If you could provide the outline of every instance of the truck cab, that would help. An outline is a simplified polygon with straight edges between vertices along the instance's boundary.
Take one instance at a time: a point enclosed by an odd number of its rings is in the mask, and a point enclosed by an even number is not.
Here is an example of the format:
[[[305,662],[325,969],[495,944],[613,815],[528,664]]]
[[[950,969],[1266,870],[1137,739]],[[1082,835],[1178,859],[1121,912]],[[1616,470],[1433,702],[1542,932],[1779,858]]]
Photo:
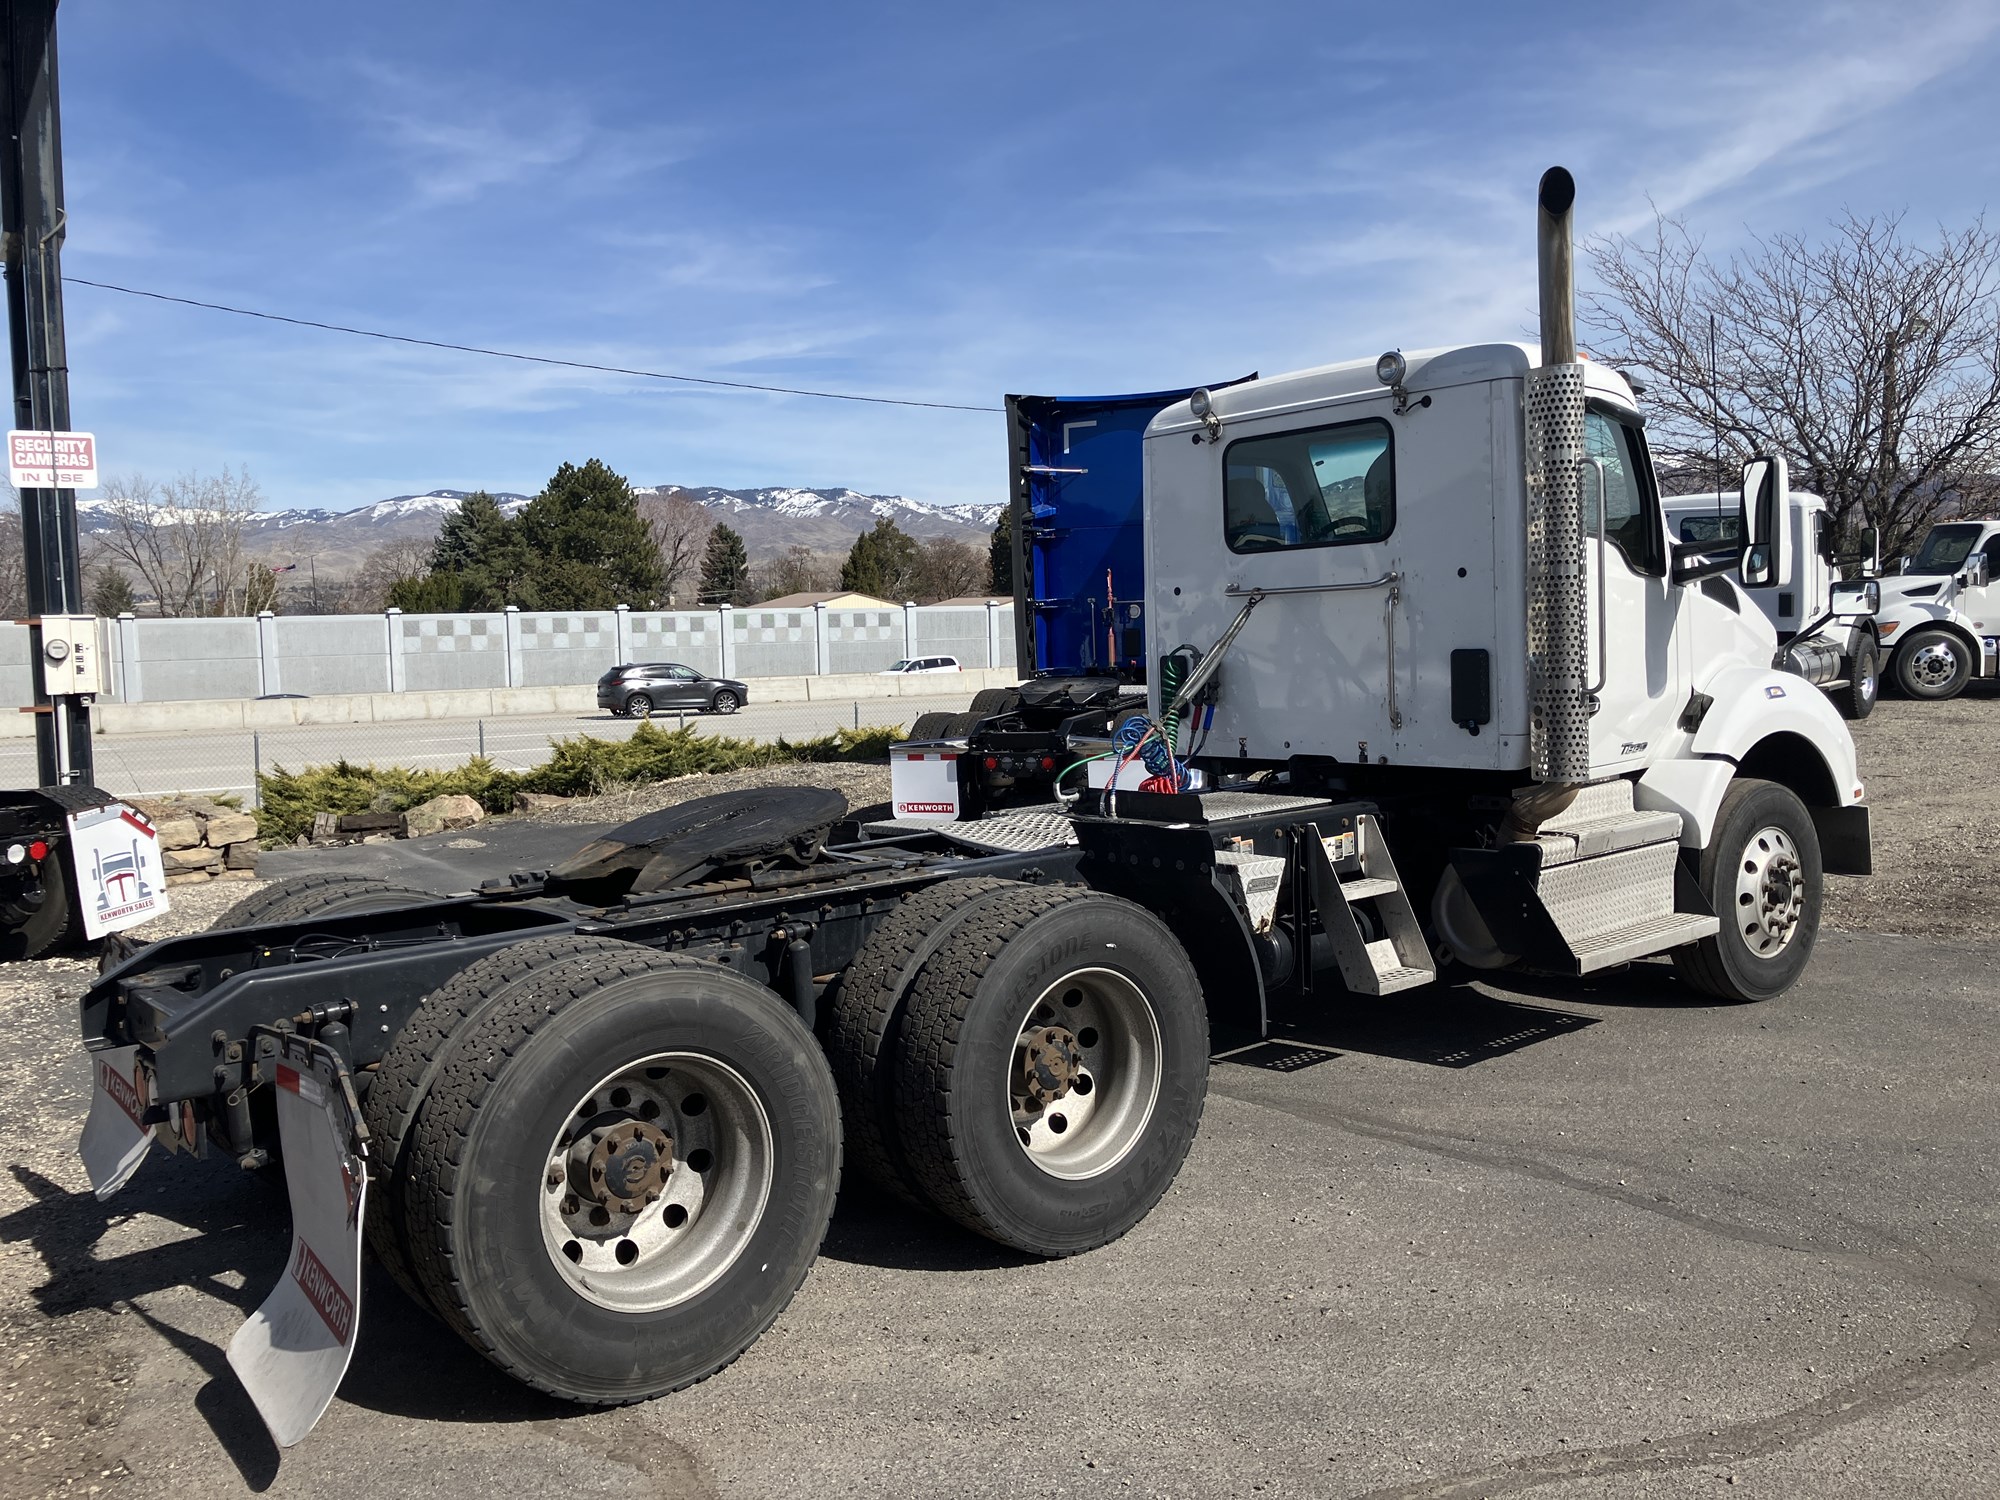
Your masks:
[[[1779,633],[1752,597],[1791,567],[1800,525],[1780,461],[1754,461],[1736,507],[1751,519],[1742,547],[1687,546],[1671,536],[1633,388],[1614,369],[1496,342],[1339,363],[1194,396],[1162,412],[1147,430],[1147,619],[1154,641],[1198,643],[1151,673],[1150,710],[1182,764],[1212,788],[1369,797],[1379,806],[1377,837],[1424,933],[1375,952],[1379,974],[1412,974],[1441,956],[1481,968],[1524,962],[1576,973],[1663,951],[1704,989],[1741,999],[1775,993],[1800,972],[1816,925],[1821,873],[1867,873],[1867,818],[1852,740],[1828,699],[1774,664]]]
[[[1833,534],[1823,497],[1795,489],[1791,494],[1788,568],[1765,585],[1745,591],[1774,626],[1779,647],[1778,665],[1821,687],[1843,716],[1854,721],[1868,716],[1878,699],[1881,655],[1875,622],[1880,586],[1868,579],[1843,580],[1839,577]],[[1667,497],[1663,503],[1670,535],[1678,547],[1707,547],[1726,554],[1740,549],[1744,530],[1739,497],[1736,493],[1711,492]]]
[[[2000,519],[1945,521],[1932,526],[1915,555],[1906,561],[1900,574],[1882,579],[1879,630],[1888,657],[1888,678],[1903,695],[1920,700],[1944,700],[1957,696],[1974,677],[1990,681],[2000,674]]]

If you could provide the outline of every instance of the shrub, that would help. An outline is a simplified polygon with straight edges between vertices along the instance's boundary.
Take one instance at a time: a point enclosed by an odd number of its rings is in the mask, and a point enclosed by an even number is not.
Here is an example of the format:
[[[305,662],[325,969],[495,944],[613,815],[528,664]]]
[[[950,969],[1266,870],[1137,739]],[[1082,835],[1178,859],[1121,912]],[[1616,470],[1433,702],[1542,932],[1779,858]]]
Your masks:
[[[471,795],[489,812],[510,812],[518,792],[529,791],[569,796],[594,796],[612,787],[781,763],[886,760],[889,745],[904,732],[896,725],[843,730],[813,739],[767,743],[701,734],[695,728],[663,729],[650,722],[641,723],[627,740],[606,740],[584,735],[554,741],[549,761],[527,772],[504,771],[482,756],[450,770],[416,770],[394,766],[358,765],[342,760],[293,772],[279,766],[260,777],[259,831],[267,846],[283,845],[310,831],[316,812],[353,813],[368,811],[383,796],[392,810],[403,811],[439,795]]]

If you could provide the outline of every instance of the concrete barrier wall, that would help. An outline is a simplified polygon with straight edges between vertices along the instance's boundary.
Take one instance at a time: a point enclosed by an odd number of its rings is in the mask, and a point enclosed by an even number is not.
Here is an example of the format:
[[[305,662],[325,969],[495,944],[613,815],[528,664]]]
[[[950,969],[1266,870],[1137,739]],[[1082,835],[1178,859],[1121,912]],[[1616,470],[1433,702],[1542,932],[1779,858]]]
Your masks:
[[[108,702],[132,704],[303,694],[309,697],[499,691],[591,686],[610,667],[627,662],[681,662],[707,673],[754,681],[775,677],[821,677],[876,673],[903,657],[949,653],[969,670],[1012,666],[1013,607],[913,606],[864,610],[746,608],[670,612],[595,611],[448,615],[359,615],[155,620],[126,616],[99,622]],[[0,625],[0,714],[33,702],[25,627]]]
[[[99,702],[93,712],[94,728],[103,735],[269,729],[296,726],[580,713],[596,710],[595,684],[564,686],[315,696],[289,699],[239,699],[126,704]],[[886,702],[908,697],[971,696],[983,687],[1012,685],[1017,679],[1012,669],[976,669],[953,675],[879,676],[793,676],[751,680],[751,702]],[[28,715],[16,715],[23,723],[13,727],[15,734],[33,734]],[[865,725],[870,719],[865,706],[860,717]]]

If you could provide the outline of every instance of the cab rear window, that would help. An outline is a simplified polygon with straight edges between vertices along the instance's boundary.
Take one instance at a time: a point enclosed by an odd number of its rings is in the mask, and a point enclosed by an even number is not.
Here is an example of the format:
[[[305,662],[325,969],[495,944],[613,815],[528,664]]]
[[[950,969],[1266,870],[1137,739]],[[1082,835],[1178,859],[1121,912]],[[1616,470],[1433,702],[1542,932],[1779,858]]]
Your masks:
[[[1242,553],[1379,542],[1390,536],[1395,524],[1395,493],[1392,433],[1386,421],[1369,420],[1237,440],[1225,450],[1224,520],[1226,542],[1232,551]]]

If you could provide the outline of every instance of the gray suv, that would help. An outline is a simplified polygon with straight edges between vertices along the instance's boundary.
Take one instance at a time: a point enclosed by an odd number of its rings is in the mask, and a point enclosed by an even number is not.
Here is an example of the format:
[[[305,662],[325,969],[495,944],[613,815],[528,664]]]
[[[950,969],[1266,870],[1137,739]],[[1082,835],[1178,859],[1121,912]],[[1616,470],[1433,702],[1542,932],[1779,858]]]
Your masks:
[[[616,715],[646,717],[662,709],[688,709],[731,715],[747,701],[747,687],[739,680],[708,677],[687,665],[671,663],[617,665],[597,681],[597,704]]]

